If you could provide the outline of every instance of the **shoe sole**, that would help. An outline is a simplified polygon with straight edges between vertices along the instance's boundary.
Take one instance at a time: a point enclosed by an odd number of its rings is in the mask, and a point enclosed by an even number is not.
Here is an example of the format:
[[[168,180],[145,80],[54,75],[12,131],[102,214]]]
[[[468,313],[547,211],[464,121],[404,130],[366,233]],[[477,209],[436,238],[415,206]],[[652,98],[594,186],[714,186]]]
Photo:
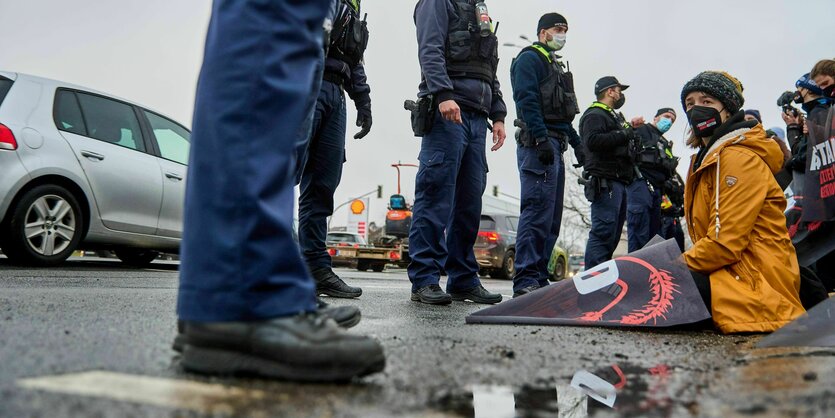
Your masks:
[[[452,298],[447,299],[435,300],[426,299],[417,294],[411,294],[411,301],[425,303],[423,304],[440,305],[448,305],[452,303]]]
[[[345,320],[341,321],[336,321],[339,326],[345,329],[351,328],[359,324],[362,318],[361,313],[357,314]],[[185,345],[185,336],[178,333],[175,338],[172,344],[172,349],[176,352],[182,353],[184,349]]]
[[[238,352],[204,348],[185,344],[181,363],[186,371],[202,374],[229,376],[242,375],[257,376],[285,380],[308,382],[331,382],[348,381],[356,377],[361,377],[383,371],[385,367],[385,357],[381,356],[365,363],[349,365],[335,365],[318,367],[285,364]]]
[[[348,299],[357,298],[362,295],[362,291],[354,292],[343,292],[331,289],[323,288],[321,289],[317,289],[317,296],[325,295],[336,298],[343,298]]]
[[[500,296],[499,298],[495,299],[478,298],[474,298],[468,295],[461,295],[451,294],[452,300],[458,302],[463,302],[469,300],[475,303],[482,304],[496,304],[501,302],[503,298]]]

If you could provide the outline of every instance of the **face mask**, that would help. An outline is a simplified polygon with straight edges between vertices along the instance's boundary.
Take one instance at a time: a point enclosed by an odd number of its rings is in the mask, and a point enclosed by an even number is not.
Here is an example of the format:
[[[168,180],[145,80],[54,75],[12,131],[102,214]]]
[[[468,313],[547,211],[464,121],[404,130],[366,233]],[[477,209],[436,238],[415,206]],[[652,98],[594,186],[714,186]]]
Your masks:
[[[613,108],[617,110],[618,109],[622,108],[625,103],[626,99],[624,94],[622,93],[620,93],[620,95],[619,99],[616,100],[613,106]]]
[[[715,109],[716,108],[701,106],[695,106],[686,113],[690,124],[696,137],[701,138],[707,138],[712,136],[721,124],[721,112]]]
[[[795,96],[793,101],[794,101],[795,104],[803,104],[805,100],[802,94],[798,92]]]
[[[835,99],[835,84],[832,85],[824,89],[823,90],[823,97],[826,97],[831,99]]]
[[[549,39],[546,44],[553,50],[558,51],[562,49],[566,43],[567,35],[563,33],[559,34],[549,35]]]
[[[661,118],[658,122],[656,126],[659,131],[663,134],[669,131],[673,123],[671,119],[667,118]]]

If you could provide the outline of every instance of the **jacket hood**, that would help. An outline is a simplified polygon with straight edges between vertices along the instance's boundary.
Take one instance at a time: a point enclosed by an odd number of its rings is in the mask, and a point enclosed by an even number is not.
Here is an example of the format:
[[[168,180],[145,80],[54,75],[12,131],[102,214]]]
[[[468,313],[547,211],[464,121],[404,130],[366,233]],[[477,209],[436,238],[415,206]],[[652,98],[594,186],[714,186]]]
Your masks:
[[[754,153],[765,162],[773,174],[780,172],[783,168],[784,156],[780,147],[773,139],[767,137],[764,128],[760,123],[752,128],[743,127],[732,131],[724,135],[713,143],[707,151],[705,159],[699,170],[716,162],[719,153],[723,148],[731,146],[737,146],[746,148]]]

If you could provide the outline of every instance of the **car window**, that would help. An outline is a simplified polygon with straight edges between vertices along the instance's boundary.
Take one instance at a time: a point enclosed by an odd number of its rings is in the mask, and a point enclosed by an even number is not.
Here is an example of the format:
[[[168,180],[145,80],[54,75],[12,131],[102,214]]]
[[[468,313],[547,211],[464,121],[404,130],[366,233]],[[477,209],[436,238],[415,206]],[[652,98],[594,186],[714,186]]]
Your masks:
[[[99,140],[139,151],[145,151],[145,146],[142,139],[140,127],[132,106],[106,98],[82,93],[76,93],[87,127],[87,136]]]
[[[13,81],[7,78],[0,76],[0,105],[3,102],[13,83]]]
[[[168,119],[147,111],[144,111],[154,133],[155,138],[159,148],[161,157],[187,166],[190,145],[190,132],[178,124]]]
[[[80,135],[87,136],[87,132],[77,98],[72,91],[59,90],[56,94],[55,103],[55,111],[54,115],[55,119],[56,127],[60,130]]]
[[[490,217],[482,215],[480,221],[479,229],[482,230],[495,230],[496,228],[496,224],[494,220]]]
[[[509,217],[507,218],[509,229],[510,231],[515,232],[518,230],[518,224],[519,218],[517,217]]]

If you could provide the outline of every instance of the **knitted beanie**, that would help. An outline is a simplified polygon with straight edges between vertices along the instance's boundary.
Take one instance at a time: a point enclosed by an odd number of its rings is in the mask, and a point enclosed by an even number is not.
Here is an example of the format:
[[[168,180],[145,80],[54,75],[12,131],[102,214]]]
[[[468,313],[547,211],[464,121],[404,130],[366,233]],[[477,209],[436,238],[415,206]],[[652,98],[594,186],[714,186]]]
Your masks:
[[[681,94],[681,101],[682,105],[686,110],[685,99],[689,94],[696,91],[705,93],[714,97],[722,103],[727,111],[733,114],[737,113],[742,107],[744,103],[743,90],[743,86],[740,81],[726,72],[712,71],[706,71],[699,74],[694,78],[686,83]]]

